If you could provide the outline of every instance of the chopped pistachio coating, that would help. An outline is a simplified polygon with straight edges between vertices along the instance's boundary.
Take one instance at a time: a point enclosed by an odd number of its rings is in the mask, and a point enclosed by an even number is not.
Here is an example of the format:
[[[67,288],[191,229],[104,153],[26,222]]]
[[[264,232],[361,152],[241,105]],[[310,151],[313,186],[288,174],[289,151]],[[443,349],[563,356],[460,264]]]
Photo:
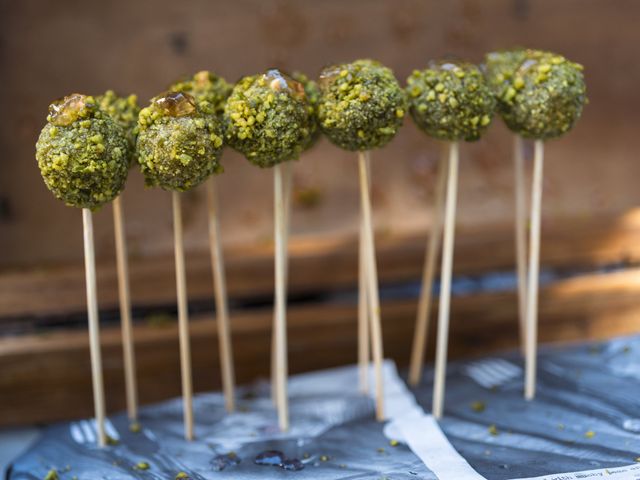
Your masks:
[[[139,133],[137,140],[138,161],[148,186],[158,186],[166,190],[182,192],[195,187],[213,173],[220,173],[222,169],[219,160],[222,151],[223,139],[219,122],[214,115],[202,113],[197,106],[195,99],[186,93],[170,92],[154,98],[149,106],[141,110],[138,120]]]
[[[114,122],[122,128],[130,145],[130,151],[131,155],[129,161],[130,165],[135,164],[135,150],[137,131],[137,121],[140,109],[137,103],[137,96],[133,94],[126,97],[120,97],[113,90],[108,90],[103,95],[96,97],[99,107],[105,112],[110,115]]]
[[[249,161],[262,168],[271,167],[281,162],[296,159],[309,143],[312,134],[314,118],[302,84],[276,69],[272,69],[263,74],[245,77],[236,84],[225,106],[224,116],[226,136],[229,145],[246,156]]]
[[[586,99],[586,87],[581,65],[572,62],[557,54],[535,50],[525,50],[517,52],[501,52],[489,54],[487,58],[487,74],[497,96],[499,110],[507,126],[524,137],[543,140],[558,137],[569,131],[581,115]]]
[[[208,71],[200,71],[191,78],[177,82],[170,86],[169,90],[176,92],[184,92],[189,94],[194,98],[199,109],[204,113],[213,114],[219,117],[223,115],[225,103],[232,90],[232,86],[223,78],[216,75]]]
[[[292,78],[302,84],[309,104],[308,107],[309,111],[312,116],[311,129],[311,133],[304,148],[306,150],[312,147],[319,139],[321,135],[317,118],[317,109],[320,96],[320,90],[318,84],[314,81],[308,78],[304,73],[298,72],[292,72]]]
[[[122,128],[115,123],[110,116],[100,109],[94,97],[77,94],[72,94],[52,104],[49,108],[48,122],[42,130],[36,145],[36,159],[46,186],[57,198],[74,207],[95,209],[115,198],[123,188],[128,172],[129,145]]]
[[[358,60],[352,63],[336,65],[326,68],[321,72],[319,83],[321,94],[318,106],[318,118],[321,130],[336,145],[347,150],[360,151],[381,147],[388,143],[395,135],[402,124],[407,108],[406,96],[390,69],[373,60]]]
[[[480,70],[477,66],[468,63],[443,61],[431,63],[427,69],[421,71],[415,70],[407,79],[407,92],[409,99],[411,115],[417,125],[428,134],[441,140],[454,141],[460,140],[471,141],[478,140],[491,122],[495,107],[495,99]]]

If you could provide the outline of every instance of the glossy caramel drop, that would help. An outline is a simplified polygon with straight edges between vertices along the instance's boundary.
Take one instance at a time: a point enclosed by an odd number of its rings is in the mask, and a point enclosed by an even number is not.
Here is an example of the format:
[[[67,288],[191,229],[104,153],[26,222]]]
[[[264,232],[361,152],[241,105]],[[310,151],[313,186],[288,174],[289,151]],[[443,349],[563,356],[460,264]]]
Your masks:
[[[157,107],[161,109],[167,116],[178,117],[189,116],[196,112],[196,104],[194,98],[189,94],[182,92],[170,92],[157,97],[154,101]]]
[[[83,115],[86,109],[94,106],[95,105],[92,97],[81,94],[73,93],[51,104],[49,108],[49,116],[48,118],[50,123],[57,126],[68,126]]]
[[[277,69],[270,69],[265,73],[263,77],[271,89],[275,91],[289,91],[295,98],[302,99],[305,97],[304,85]]]

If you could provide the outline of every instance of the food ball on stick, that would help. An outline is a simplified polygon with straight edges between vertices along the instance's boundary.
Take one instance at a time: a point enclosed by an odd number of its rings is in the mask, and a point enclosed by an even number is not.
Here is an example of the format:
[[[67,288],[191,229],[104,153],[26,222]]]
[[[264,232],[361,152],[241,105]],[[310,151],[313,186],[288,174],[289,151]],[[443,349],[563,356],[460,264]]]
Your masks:
[[[206,183],[209,233],[209,243],[213,276],[219,346],[220,363],[222,372],[222,384],[225,398],[226,410],[232,412],[235,408],[235,377],[231,337],[223,251],[220,236],[220,221],[218,211],[218,200],[216,176],[211,174]],[[176,83],[171,86],[171,90],[190,94],[196,102],[200,110],[204,113],[212,115],[221,120],[226,100],[231,92],[232,86],[221,77],[207,71],[200,71],[191,78]]]
[[[540,236],[540,222],[544,152],[544,141],[561,136],[569,131],[580,117],[586,101],[586,88],[582,66],[554,53],[536,50],[490,53],[487,58],[487,75],[496,93],[500,113],[507,126],[520,137],[534,139],[534,160],[531,199],[531,214],[526,290],[524,294],[525,354],[525,398],[531,399],[535,397],[538,289]],[[517,234],[523,239],[526,222],[518,219]],[[521,144],[516,141],[516,161],[521,163]],[[516,185],[520,183],[517,172]]]
[[[210,175],[221,171],[219,159],[222,150],[223,140],[220,125],[215,117],[202,112],[191,95],[180,92],[169,92],[154,98],[149,106],[141,110],[138,121],[139,134],[137,139],[138,161],[148,186],[157,186],[172,193],[177,290],[183,400],[184,404],[185,438],[190,441],[193,437],[193,416],[191,363],[188,324],[188,310],[180,197],[179,193],[186,191],[200,184]]]
[[[289,427],[287,384],[288,367],[287,360],[286,305],[288,219],[288,202],[290,169],[282,170],[282,163],[296,159],[309,143],[313,130],[314,118],[302,84],[275,68],[264,73],[243,78],[235,86],[225,105],[224,115],[226,138],[229,144],[244,155],[252,163],[261,168],[274,167],[275,249],[275,302],[274,317],[276,389],[275,396],[278,412],[279,424],[281,431],[287,431]]]
[[[127,251],[123,208],[120,195],[113,200],[113,210],[119,296],[125,377],[125,383],[128,417],[131,422],[136,422],[138,417],[138,400],[136,374],[136,366],[133,339]],[[122,128],[130,148],[128,158],[128,162],[130,166],[135,164],[135,151],[137,119],[140,109],[137,103],[137,95],[130,95],[126,97],[119,97],[113,90],[109,90],[102,95],[97,97],[98,106],[111,117],[115,123]]]
[[[449,155],[447,169],[443,161],[440,169],[437,193],[435,218],[431,239],[428,246],[423,274],[423,284],[417,318],[412,356],[410,378],[412,383],[417,384],[420,378],[425,346],[432,285],[442,225],[444,229],[438,326],[433,403],[433,415],[439,419],[443,412],[448,340],[451,281],[453,259],[459,149],[459,141],[477,141],[490,124],[495,107],[495,100],[478,67],[465,62],[442,61],[431,63],[427,69],[413,72],[407,81],[411,115],[417,125],[429,135],[449,143]],[[444,203],[444,224],[441,217]]]
[[[319,83],[321,94],[318,105],[318,119],[322,132],[336,145],[346,150],[358,152],[360,180],[361,206],[359,281],[359,361],[361,368],[361,389],[367,389],[368,363],[367,338],[369,329],[371,334],[376,383],[376,416],[378,420],[384,420],[384,382],[382,369],[383,351],[374,238],[372,222],[370,192],[369,151],[386,145],[395,135],[402,124],[407,107],[406,97],[391,70],[378,62],[370,60],[358,60],[351,63],[335,65],[324,69],[321,73]],[[370,322],[367,326],[367,316]]]
[[[106,446],[105,419],[105,401],[100,348],[99,327],[93,234],[92,211],[117,197],[123,187],[127,177],[130,148],[123,131],[107,114],[100,110],[94,97],[80,94],[72,94],[50,105],[46,125],[42,130],[36,145],[36,158],[45,184],[53,194],[67,205],[82,208],[83,220],[87,299],[94,406],[99,446]]]

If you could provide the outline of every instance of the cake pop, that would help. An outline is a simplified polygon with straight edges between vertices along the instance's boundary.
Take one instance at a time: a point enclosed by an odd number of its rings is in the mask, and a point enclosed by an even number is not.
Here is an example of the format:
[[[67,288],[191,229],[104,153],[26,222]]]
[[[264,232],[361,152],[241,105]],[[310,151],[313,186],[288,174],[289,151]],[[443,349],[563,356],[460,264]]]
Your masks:
[[[459,150],[459,141],[477,141],[491,122],[496,102],[478,66],[463,62],[443,61],[431,63],[427,69],[413,72],[407,81],[411,115],[418,127],[435,138],[449,142],[448,168],[441,166],[439,175],[446,175],[446,193],[444,201],[444,229],[438,326],[433,405],[433,413],[436,418],[442,417],[446,371],[451,282],[453,257]],[[416,325],[411,370],[411,382],[417,384],[421,373],[435,260],[442,221],[440,217],[442,198],[436,198],[436,219],[426,257],[423,277],[424,281]],[[444,189],[438,188],[437,193],[441,196]]]
[[[80,94],[72,94],[50,105],[46,125],[42,130],[36,144],[36,159],[46,186],[51,190],[55,197],[63,201],[66,205],[81,208],[83,213],[84,246],[88,315],[94,406],[99,446],[106,446],[104,386],[101,361],[93,233],[92,211],[117,197],[123,187],[127,177],[130,148],[123,131],[109,116],[100,110],[94,97]]]
[[[358,60],[354,62],[327,67],[321,72],[319,83],[321,93],[318,105],[318,119],[321,129],[331,142],[343,149],[358,152],[361,201],[359,296],[359,359],[362,369],[361,383],[365,381],[367,375],[368,353],[364,344],[368,339],[364,336],[371,332],[376,384],[376,416],[378,420],[384,420],[384,388],[382,367],[383,353],[375,247],[371,216],[369,151],[386,145],[395,135],[402,124],[407,107],[406,97],[391,70],[378,62],[370,60]],[[371,322],[367,327],[367,316]]]
[[[220,223],[218,211],[218,200],[216,176],[211,174],[206,183],[209,235],[209,243],[214,284],[214,289],[219,345],[219,351],[222,374],[222,382],[227,411],[233,411],[235,407],[235,377],[231,337],[223,251],[220,237]],[[189,94],[193,97],[201,111],[221,119],[224,109],[224,105],[232,87],[221,77],[207,71],[199,71],[192,78],[175,83],[171,86],[172,90]]]
[[[136,423],[138,416],[138,403],[135,354],[133,340],[128,265],[124,216],[120,195],[113,200],[113,213],[117,266],[118,286],[123,344],[123,352],[125,376],[125,384],[128,416],[131,422]],[[109,90],[96,98],[100,109],[109,115],[115,123],[121,127],[129,145],[128,162],[130,166],[135,164],[135,149],[137,120],[140,109],[137,103],[137,95],[130,95],[126,97],[119,97],[113,90]]]
[[[534,158],[530,213],[529,250],[525,299],[525,359],[525,399],[535,398],[536,361],[540,233],[540,218],[544,154],[544,141],[561,136],[569,131],[579,119],[586,101],[586,86],[583,74],[583,67],[555,53],[536,50],[526,50],[511,52],[494,53],[487,56],[487,75],[496,93],[500,113],[507,126],[522,138],[534,139]],[[516,160],[522,154],[517,144]],[[521,220],[520,232],[525,230]]]
[[[276,356],[275,361],[277,375],[275,400],[277,404],[280,430],[287,431],[289,426],[287,383],[286,288],[288,221],[289,215],[287,211],[289,204],[287,199],[290,169],[282,170],[282,163],[295,160],[309,143],[314,121],[311,109],[302,84],[277,69],[271,69],[262,74],[245,77],[237,83],[227,101],[224,111],[225,133],[228,144],[241,153],[253,164],[261,168],[274,167],[275,249],[275,310],[274,315]]]
[[[180,92],[169,92],[153,98],[149,106],[141,110],[138,121],[139,134],[137,139],[138,161],[148,186],[157,186],[172,193],[176,272],[182,379],[185,425],[185,437],[190,441],[193,437],[193,415],[191,365],[188,324],[188,311],[180,197],[180,192],[184,192],[200,184],[210,175],[221,171],[219,160],[223,143],[222,133],[219,122],[214,116],[202,112],[191,95]]]

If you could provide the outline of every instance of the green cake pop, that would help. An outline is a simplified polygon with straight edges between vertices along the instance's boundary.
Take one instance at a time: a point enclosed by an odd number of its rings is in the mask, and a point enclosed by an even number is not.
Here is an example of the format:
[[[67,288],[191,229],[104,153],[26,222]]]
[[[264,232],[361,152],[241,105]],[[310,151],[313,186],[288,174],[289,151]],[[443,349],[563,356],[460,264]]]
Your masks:
[[[72,94],[52,104],[49,108],[47,123],[41,132],[36,145],[36,157],[41,173],[46,185],[57,198],[74,207],[95,209],[117,197],[124,185],[127,176],[130,148],[123,130],[109,116],[100,109],[94,97],[80,94]]]
[[[412,117],[417,125],[429,135],[442,140],[455,141],[459,140],[472,141],[478,140],[491,122],[496,102],[479,68],[469,63],[444,61],[442,62],[432,62],[427,69],[421,71],[415,70],[407,80],[407,89]]]
[[[138,160],[147,185],[160,187],[166,190],[177,191],[186,191],[198,185],[211,174],[220,172],[222,168],[219,162],[223,141],[220,125],[214,116],[205,114],[199,109],[194,98],[187,93],[169,92],[154,98],[149,106],[141,110],[138,121],[139,132],[137,140]]]
[[[169,89],[171,91],[188,93],[195,99],[198,106],[203,113],[213,114],[219,117],[223,115],[225,103],[232,90],[232,86],[223,78],[216,75],[208,71],[201,71],[195,74],[191,78],[174,83]]]
[[[321,73],[319,82],[321,93],[318,106],[318,119],[322,130],[333,143],[344,149],[352,151],[363,151],[381,147],[388,143],[395,135],[402,124],[407,106],[406,97],[391,70],[378,62],[371,60],[358,60],[353,63],[341,64],[325,68]]]
[[[102,96],[95,97],[100,109],[109,114],[116,124],[118,124],[123,130],[130,146],[130,165],[135,164],[137,127],[137,121],[140,110],[137,100],[137,96],[133,94],[123,97],[118,96],[113,90],[108,90]]]
[[[312,116],[311,133],[306,143],[303,148],[306,150],[312,147],[319,139],[321,135],[321,132],[318,125],[317,115],[317,111],[320,94],[320,90],[318,84],[302,72],[292,72],[292,78],[302,84],[309,104],[308,108]]]
[[[515,50],[517,51],[495,52],[486,56],[486,72],[488,80],[497,96],[500,113],[509,128],[524,137],[543,140],[558,137],[569,131],[579,118],[586,100],[586,87],[582,70],[582,66],[554,53],[536,50]]]
[[[242,153],[251,162],[260,167],[271,167],[284,161],[296,159],[308,144],[312,135],[314,121],[312,113],[303,85],[277,69],[272,69],[263,74],[245,77],[236,84],[225,105],[224,118],[227,140],[230,146]]]

